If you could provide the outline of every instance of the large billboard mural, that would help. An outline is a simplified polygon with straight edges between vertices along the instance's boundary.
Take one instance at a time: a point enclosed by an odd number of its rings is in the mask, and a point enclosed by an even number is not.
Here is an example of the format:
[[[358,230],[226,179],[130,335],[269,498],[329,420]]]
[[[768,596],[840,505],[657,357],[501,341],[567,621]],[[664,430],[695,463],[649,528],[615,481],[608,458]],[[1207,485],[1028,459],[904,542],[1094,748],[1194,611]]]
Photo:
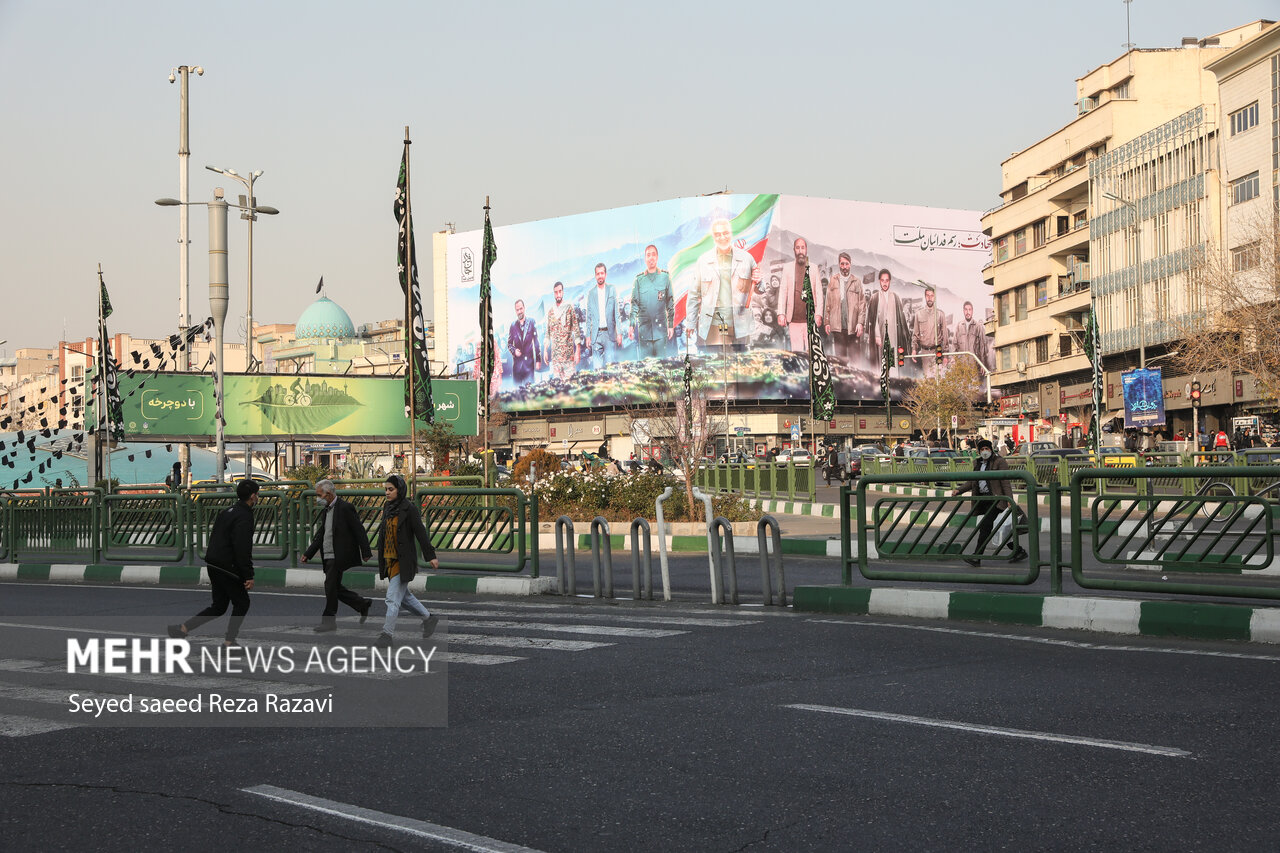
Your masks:
[[[990,259],[990,240],[980,232],[980,212],[773,195],[730,194],[680,199],[494,228],[499,258],[492,271],[494,328],[498,355],[494,386],[500,408],[510,412],[634,404],[653,400],[681,369],[688,352],[713,396],[774,401],[809,400],[803,270],[808,267],[815,303],[815,317],[840,401],[882,402],[879,385],[883,337],[910,354],[927,354],[891,370],[891,396],[901,400],[913,381],[936,370],[935,351],[972,353],[991,369],[995,355],[984,329],[993,301],[980,273]],[[479,340],[478,302],[482,232],[451,234],[447,240],[447,351],[460,369],[474,371]]]
[[[225,375],[225,433],[229,440],[270,439],[277,437],[338,438],[407,437],[409,420],[404,403],[404,379],[334,375],[257,375],[231,374]],[[202,374],[121,375],[125,432],[128,438],[206,436],[215,435],[216,394],[214,377]],[[457,435],[477,435],[476,383],[466,380],[435,380],[432,387],[437,419],[449,423]]]

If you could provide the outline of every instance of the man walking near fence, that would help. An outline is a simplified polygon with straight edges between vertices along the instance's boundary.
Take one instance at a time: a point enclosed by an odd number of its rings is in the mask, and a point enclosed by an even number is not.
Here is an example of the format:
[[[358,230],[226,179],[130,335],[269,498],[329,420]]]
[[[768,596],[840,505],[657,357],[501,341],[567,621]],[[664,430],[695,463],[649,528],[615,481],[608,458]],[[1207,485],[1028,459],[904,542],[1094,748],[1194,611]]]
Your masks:
[[[313,629],[316,633],[335,631],[339,600],[360,613],[360,623],[364,622],[367,618],[372,601],[343,586],[342,577],[345,570],[372,558],[368,535],[354,507],[348,502],[337,497],[333,482],[327,478],[316,483],[316,499],[325,506],[310,545],[302,557],[304,564],[319,551],[325,576],[324,586],[326,601],[320,624]]]
[[[212,591],[212,605],[181,624],[168,626],[169,637],[184,638],[193,629],[224,614],[230,604],[233,611],[227,626],[224,645],[237,645],[237,634],[250,605],[248,593],[254,586],[254,567],[252,561],[252,546],[254,529],[253,508],[258,498],[259,484],[251,479],[242,479],[236,486],[237,503],[218,515],[211,534],[208,548],[204,557]]]
[[[975,496],[970,517],[982,514],[978,527],[977,553],[981,553],[991,538],[997,516],[1007,511],[1009,546],[1014,549],[1014,554],[1008,559],[1013,562],[1028,558],[1028,553],[1018,543],[1014,514],[1019,511],[1013,500],[1012,484],[1010,480],[993,478],[966,482],[957,486],[952,494],[957,495],[971,491]],[[978,442],[978,457],[974,463],[973,471],[990,472],[1010,470],[1007,461],[994,451],[993,443],[986,438]],[[964,558],[967,563],[973,566],[980,566],[980,558]],[[999,532],[1003,533],[1006,523],[1002,524]],[[997,552],[1003,548],[1002,544],[997,547]],[[1008,500],[998,500],[1002,497]]]

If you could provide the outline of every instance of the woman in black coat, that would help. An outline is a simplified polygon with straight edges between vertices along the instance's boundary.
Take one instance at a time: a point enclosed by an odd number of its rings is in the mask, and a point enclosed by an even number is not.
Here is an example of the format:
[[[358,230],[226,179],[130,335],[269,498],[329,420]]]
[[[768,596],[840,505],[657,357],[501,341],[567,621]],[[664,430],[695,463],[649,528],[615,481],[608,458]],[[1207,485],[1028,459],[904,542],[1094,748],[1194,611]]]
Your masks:
[[[376,535],[380,579],[389,579],[385,602],[387,609],[383,629],[376,643],[378,647],[391,647],[398,614],[402,606],[422,617],[422,637],[430,637],[438,621],[407,587],[416,574],[418,545],[434,570],[439,563],[417,506],[408,494],[407,484],[399,474],[392,474],[385,482],[386,500],[380,525]]]

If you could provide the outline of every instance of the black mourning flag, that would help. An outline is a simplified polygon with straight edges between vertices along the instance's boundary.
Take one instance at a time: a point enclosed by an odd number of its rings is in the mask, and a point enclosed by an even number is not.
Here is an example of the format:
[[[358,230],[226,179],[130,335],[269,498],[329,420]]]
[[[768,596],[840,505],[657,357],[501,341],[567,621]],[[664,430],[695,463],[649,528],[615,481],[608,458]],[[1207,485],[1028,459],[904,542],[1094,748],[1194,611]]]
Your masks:
[[[416,266],[416,247],[413,240],[409,172],[409,142],[406,138],[401,162],[393,211],[398,224],[398,238],[397,257],[399,280],[402,291],[406,296],[406,324],[407,361],[405,406],[413,410],[414,416],[433,424],[435,414],[425,333],[425,322]]]

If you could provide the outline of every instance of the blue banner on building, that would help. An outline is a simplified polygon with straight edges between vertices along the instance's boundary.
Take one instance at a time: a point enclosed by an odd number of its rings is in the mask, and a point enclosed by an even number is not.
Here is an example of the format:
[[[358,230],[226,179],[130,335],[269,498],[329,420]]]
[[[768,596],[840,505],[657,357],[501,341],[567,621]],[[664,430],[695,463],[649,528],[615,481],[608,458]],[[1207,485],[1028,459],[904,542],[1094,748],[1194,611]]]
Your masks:
[[[1161,368],[1133,369],[1121,374],[1124,409],[1125,428],[1138,428],[1166,425],[1162,373]]]

